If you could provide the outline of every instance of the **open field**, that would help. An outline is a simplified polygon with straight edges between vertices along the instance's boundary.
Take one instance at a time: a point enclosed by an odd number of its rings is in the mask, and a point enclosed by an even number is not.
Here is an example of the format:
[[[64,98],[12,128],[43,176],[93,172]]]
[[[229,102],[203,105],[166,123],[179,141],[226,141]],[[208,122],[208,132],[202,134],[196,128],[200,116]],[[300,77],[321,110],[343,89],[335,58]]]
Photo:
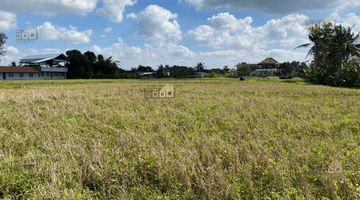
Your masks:
[[[360,90],[309,85],[299,80],[266,80],[254,79],[242,82],[237,79],[140,80],[72,80],[40,81],[0,81],[0,198],[39,199],[266,199],[314,199],[329,198],[360,199]],[[143,89],[150,87],[161,88],[166,83],[174,84],[177,96],[172,99],[144,99]],[[329,173],[328,169],[339,160],[338,173]]]

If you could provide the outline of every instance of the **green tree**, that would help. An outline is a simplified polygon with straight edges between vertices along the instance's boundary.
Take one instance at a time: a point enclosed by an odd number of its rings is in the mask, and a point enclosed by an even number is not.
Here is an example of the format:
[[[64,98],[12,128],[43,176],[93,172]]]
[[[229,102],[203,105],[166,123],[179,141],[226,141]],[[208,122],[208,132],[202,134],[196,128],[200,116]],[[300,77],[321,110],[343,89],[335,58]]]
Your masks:
[[[283,72],[283,75],[291,75],[293,73],[294,69],[293,65],[289,62],[283,62],[285,63],[281,63],[278,68],[279,70],[280,68]]]
[[[240,66],[242,65],[238,66],[237,67],[237,71],[236,71],[239,76],[243,76],[247,75],[252,72],[252,71],[249,65]]]
[[[331,33],[331,29],[328,28],[328,24],[327,26],[324,22],[324,29],[318,28],[312,28],[309,35],[309,39],[312,43],[303,44],[297,47],[295,47],[295,49],[300,48],[304,48],[310,46],[313,42],[313,45],[311,49],[309,51],[305,59],[311,54],[314,55],[315,63],[316,64],[320,63],[319,62],[324,60],[324,54],[321,54],[321,47],[323,47],[325,41],[322,39],[329,33]]]
[[[66,54],[68,57],[70,61],[71,62],[64,65],[68,68],[68,72],[67,77],[70,78],[90,78],[88,73],[92,71],[91,64],[87,57],[84,55],[79,51],[75,49],[74,50],[70,50],[66,52]]]
[[[6,41],[8,38],[4,33],[0,33],[0,58],[2,55],[5,59],[6,50],[5,52],[6,46]]]
[[[318,44],[318,55],[324,56],[324,59],[318,59],[318,61],[311,64],[311,68],[305,71],[305,75],[309,81],[315,83],[335,86],[358,87],[358,83],[360,79],[359,75],[357,71],[358,66],[347,63],[351,57],[351,56],[360,57],[360,44],[353,44],[359,37],[360,32],[356,36],[351,33],[351,28],[345,29],[341,25],[336,27],[332,30],[319,30],[317,35],[323,36],[317,40]],[[357,75],[352,75],[353,72]]]
[[[355,25],[353,27],[346,29],[340,25],[341,26],[336,26],[334,30],[333,29],[333,34],[327,34],[324,38],[325,41],[326,47],[323,43],[323,47],[321,51],[322,52],[326,55],[327,59],[327,63],[332,63],[332,66],[334,66],[335,70],[341,68],[342,62],[348,63],[349,61],[350,56],[360,56],[360,44],[354,44],[354,43],[359,37],[360,32],[355,36],[351,31],[351,30]]]
[[[85,57],[86,55],[88,59],[91,63],[95,63],[97,61],[97,57],[96,56],[93,52],[89,51],[88,51],[84,53]]]
[[[206,64],[201,62],[196,64],[198,65],[195,67],[195,71],[198,72],[203,72],[205,69],[204,65]]]
[[[19,67],[17,66],[15,61],[14,61],[10,63],[12,64],[8,65],[11,67]]]
[[[158,70],[156,71],[157,73],[157,77],[161,78],[164,77],[164,66],[161,64],[162,65],[158,66]]]

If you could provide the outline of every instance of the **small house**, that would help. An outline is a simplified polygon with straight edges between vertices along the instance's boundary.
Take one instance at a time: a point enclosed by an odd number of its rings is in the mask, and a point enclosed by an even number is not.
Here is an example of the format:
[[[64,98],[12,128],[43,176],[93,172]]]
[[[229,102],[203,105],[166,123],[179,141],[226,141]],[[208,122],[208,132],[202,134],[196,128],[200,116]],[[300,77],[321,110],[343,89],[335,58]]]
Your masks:
[[[155,78],[157,73],[158,72],[149,72],[137,71],[139,72],[134,72],[136,73],[142,77],[143,78]]]
[[[194,72],[194,78],[201,78],[205,77],[207,73],[203,72]]]

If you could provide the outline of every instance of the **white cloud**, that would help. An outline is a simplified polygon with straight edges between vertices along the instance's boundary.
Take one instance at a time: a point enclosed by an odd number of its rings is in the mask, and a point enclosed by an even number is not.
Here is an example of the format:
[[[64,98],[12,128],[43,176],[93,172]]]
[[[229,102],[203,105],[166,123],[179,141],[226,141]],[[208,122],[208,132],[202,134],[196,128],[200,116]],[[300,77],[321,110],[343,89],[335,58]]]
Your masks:
[[[182,39],[182,33],[179,25],[177,21],[176,22],[177,15],[173,14],[169,11],[163,8],[156,5],[150,5],[138,16],[139,26],[139,34],[143,36],[147,37],[148,40],[154,44],[158,45],[162,45],[166,40],[172,43],[176,43],[177,41]],[[169,21],[170,19],[174,19],[173,22]]]
[[[133,13],[128,14],[127,17],[128,18],[132,18],[136,19],[137,17],[137,15],[136,14],[132,12]]]
[[[71,14],[84,16],[88,13],[93,11],[96,7],[99,0],[30,0],[0,0],[0,10],[13,13],[27,12],[47,15],[52,16],[66,14]],[[123,18],[123,13],[126,6],[132,6],[138,1],[134,0],[102,0],[104,6],[96,10],[96,14],[103,16],[108,19],[114,22],[122,22]]]
[[[104,29],[104,32],[111,32],[113,29],[111,27],[106,27],[108,28]]]
[[[350,13],[346,15],[346,17],[341,24],[341,25],[347,29],[349,28],[347,27],[352,27],[352,31],[355,32],[356,32],[356,34],[360,32],[360,17],[353,13]],[[338,23],[335,25],[339,25]]]
[[[251,17],[247,17],[243,19],[237,19],[228,13],[221,13],[216,16],[207,19],[210,25],[211,26],[204,25],[198,26],[193,30],[189,30],[187,33],[190,37],[201,44],[201,45],[211,47],[217,49],[225,48],[236,49],[250,49],[255,47],[260,48],[266,48],[268,44],[279,44],[283,46],[293,46],[297,42],[306,42],[307,34],[303,25],[299,24],[304,22],[308,18],[304,15],[288,15],[281,19],[268,21],[264,26],[255,28],[251,26],[252,21],[253,21]]]
[[[76,27],[74,27],[70,25],[70,29],[67,29],[63,27],[56,27],[49,22],[45,22],[42,26],[38,26],[39,39],[40,38],[44,40],[60,40],[68,43],[77,44],[89,43],[90,42],[90,38],[92,34],[92,30],[87,30],[82,32],[78,32]]]
[[[118,37],[117,39],[120,44],[123,44],[123,41],[121,37]]]
[[[292,0],[272,1],[270,4],[268,0],[205,0],[184,0],[193,6],[198,10],[207,7],[213,8],[228,7],[238,9],[247,9],[266,13],[271,14],[286,15],[295,13],[299,13],[305,11],[314,11],[334,9],[340,9],[360,6],[360,1],[356,0],[328,0],[324,1],[320,0],[302,0],[300,1],[296,0]]]
[[[13,28],[17,28],[16,19],[16,15],[12,13],[8,12],[5,12],[0,10],[0,30],[9,30]]]
[[[107,35],[104,34],[100,35],[100,37],[105,38],[106,36]]]
[[[132,6],[138,1],[134,0],[103,0],[104,6],[104,7],[99,8],[96,12],[96,14],[103,16],[110,19],[111,21],[119,23],[120,22],[122,22],[123,18],[123,13],[125,9],[125,6]]]
[[[85,16],[89,12],[93,11],[96,7],[98,0],[55,0],[30,0],[32,1],[26,0],[0,0],[0,9],[4,11],[5,10],[12,13],[27,12],[36,13],[53,16],[63,14],[73,14]]]
[[[306,42],[308,37],[308,33],[305,28],[301,23],[303,23],[309,18],[304,15],[295,14],[289,15],[284,17],[280,19],[275,20],[273,19],[269,21],[263,26],[258,28],[258,29],[262,34],[264,41],[268,43],[268,44],[272,44],[276,43],[282,46],[293,46],[297,43],[302,42]]]

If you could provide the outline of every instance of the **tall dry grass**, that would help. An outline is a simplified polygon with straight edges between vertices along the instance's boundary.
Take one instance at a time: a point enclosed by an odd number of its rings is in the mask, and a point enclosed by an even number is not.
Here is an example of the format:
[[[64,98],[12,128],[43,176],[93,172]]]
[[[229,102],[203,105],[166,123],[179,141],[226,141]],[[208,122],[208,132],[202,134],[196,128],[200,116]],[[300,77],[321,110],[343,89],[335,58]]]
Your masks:
[[[278,80],[265,82],[241,82],[229,79],[207,80],[90,80],[42,81],[10,81],[0,83],[0,110],[1,114],[0,129],[0,190],[3,198],[64,199],[271,199],[301,199],[338,198],[351,199],[360,198],[360,156],[359,139],[360,113],[359,90],[344,89],[293,83],[283,83]],[[144,99],[143,89],[149,87],[161,87],[166,83],[175,84],[176,99]],[[335,174],[326,173],[334,160],[341,160],[341,173]]]

